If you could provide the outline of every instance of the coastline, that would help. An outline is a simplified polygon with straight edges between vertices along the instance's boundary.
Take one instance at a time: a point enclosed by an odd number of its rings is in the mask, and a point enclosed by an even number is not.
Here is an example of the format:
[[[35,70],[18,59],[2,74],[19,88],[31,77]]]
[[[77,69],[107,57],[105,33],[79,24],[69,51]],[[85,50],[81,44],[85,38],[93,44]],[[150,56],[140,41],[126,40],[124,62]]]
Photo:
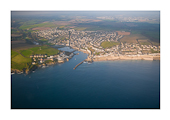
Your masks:
[[[150,60],[148,61],[159,60],[160,62],[160,55],[156,56],[150,55],[139,55],[123,56],[116,56],[112,55],[104,56],[94,56],[93,58],[89,58],[90,53],[88,51],[81,49],[76,48],[78,47],[74,47],[68,46],[71,48],[77,51],[84,52],[82,53],[88,54],[88,57],[83,61],[91,62],[104,61],[108,61],[123,60]],[[33,69],[29,70],[22,70],[12,69],[11,67],[11,74],[19,74],[24,73],[28,74],[37,69],[38,68],[43,68],[51,65],[65,63],[66,61],[70,61],[65,59],[64,60],[63,62],[54,62],[53,60],[53,62],[40,65],[34,67]],[[70,58],[68,59],[71,59],[74,55]]]
[[[63,61],[54,61],[47,63],[46,63],[35,65],[30,69],[25,69],[27,68],[21,69],[23,70],[13,69],[11,67],[11,75],[16,74],[23,74],[21,73],[29,74],[39,68],[43,68],[57,64],[61,64],[66,62],[70,60],[74,55],[78,55],[77,54],[73,54],[73,56],[66,58],[63,59]],[[66,47],[68,46],[64,46],[62,47]],[[71,53],[70,51],[69,53]]]
[[[108,57],[104,56],[95,56],[93,59],[94,63],[96,61],[107,61],[122,60],[147,60],[151,61],[156,60],[160,60],[160,56],[156,56],[146,55],[141,55],[139,56],[106,56]]]
[[[160,55],[156,56],[150,55],[139,55],[125,56],[117,56],[112,55],[108,56],[94,56],[92,59],[88,58],[84,60],[92,62],[99,61],[108,61],[123,60],[150,60],[148,61],[159,60],[160,62]],[[89,55],[89,52],[85,50],[81,50],[75,47],[71,47],[74,49],[78,51],[80,51]]]

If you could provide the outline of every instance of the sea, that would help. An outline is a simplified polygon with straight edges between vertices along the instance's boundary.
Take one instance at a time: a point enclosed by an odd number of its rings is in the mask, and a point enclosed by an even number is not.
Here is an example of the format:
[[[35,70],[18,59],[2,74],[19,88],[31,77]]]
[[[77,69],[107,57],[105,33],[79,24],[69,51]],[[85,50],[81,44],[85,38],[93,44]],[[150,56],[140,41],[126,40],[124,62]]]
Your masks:
[[[131,60],[104,61],[89,63],[84,63],[79,66],[74,70],[73,68],[82,61],[87,58],[87,54],[79,51],[75,51],[75,53],[80,53],[68,61],[64,63],[52,65],[45,68],[38,68],[33,72],[27,75],[25,74],[15,74],[11,75],[11,108],[14,109],[53,109],[118,109],[160,109],[160,61]],[[72,50],[67,47],[59,49],[63,50],[70,51]]]

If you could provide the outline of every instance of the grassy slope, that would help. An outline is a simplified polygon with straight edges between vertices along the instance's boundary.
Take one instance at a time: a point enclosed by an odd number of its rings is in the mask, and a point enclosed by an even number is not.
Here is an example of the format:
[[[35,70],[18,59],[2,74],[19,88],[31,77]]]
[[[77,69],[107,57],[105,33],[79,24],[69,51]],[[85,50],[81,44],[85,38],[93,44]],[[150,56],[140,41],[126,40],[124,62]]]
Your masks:
[[[13,58],[12,59],[13,62],[20,63],[26,63],[31,62],[31,58],[26,58],[24,57],[20,54],[19,54]]]
[[[12,58],[17,55],[19,54],[15,51],[11,50],[11,58]]]
[[[11,62],[11,67],[12,69],[16,69],[21,70],[27,66],[26,64],[28,63],[16,63],[12,61]]]
[[[117,45],[121,44],[117,42],[113,42],[105,41],[101,43],[101,46],[104,48],[110,48],[116,45]]]
[[[14,69],[22,70],[23,68],[27,68],[31,61],[32,61],[31,58],[24,58],[27,57],[30,57],[30,55],[35,54],[47,54],[48,56],[51,55],[58,54],[59,52],[60,51],[54,48],[49,47],[49,46],[39,46],[39,47],[35,47],[24,50],[20,50],[21,53],[20,55],[19,53],[18,53],[15,51],[11,50],[11,68]],[[22,53],[25,57],[22,56],[22,54],[21,56]],[[40,48],[40,47],[41,47],[41,51]]]
[[[26,57],[31,57],[29,56],[33,54],[34,53],[30,50],[23,50],[19,51],[22,52],[20,53]]]
[[[31,62],[31,58],[26,58],[21,55],[21,54],[16,55],[14,58],[11,59],[11,68],[14,69],[22,70],[22,69],[27,67],[27,63]]]

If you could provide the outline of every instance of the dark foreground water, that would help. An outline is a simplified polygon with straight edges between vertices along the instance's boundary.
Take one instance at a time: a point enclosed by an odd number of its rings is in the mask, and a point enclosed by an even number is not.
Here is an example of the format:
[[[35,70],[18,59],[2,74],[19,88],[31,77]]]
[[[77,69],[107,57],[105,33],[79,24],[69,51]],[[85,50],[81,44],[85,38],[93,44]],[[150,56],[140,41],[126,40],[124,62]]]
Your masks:
[[[160,61],[116,61],[94,62],[92,64],[84,63],[75,70],[73,70],[74,66],[83,60],[88,56],[82,52],[78,52],[81,54],[75,56],[68,62],[44,68],[37,69],[35,72],[28,75],[21,74],[19,75],[16,74],[11,76],[11,98],[12,108],[159,108],[160,104]]]

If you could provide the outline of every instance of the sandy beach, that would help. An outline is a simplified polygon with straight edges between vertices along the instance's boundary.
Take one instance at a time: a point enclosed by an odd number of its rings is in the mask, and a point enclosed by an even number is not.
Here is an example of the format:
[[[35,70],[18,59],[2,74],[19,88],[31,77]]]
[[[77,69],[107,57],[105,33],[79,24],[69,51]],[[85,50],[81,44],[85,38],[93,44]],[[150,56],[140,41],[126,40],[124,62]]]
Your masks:
[[[150,61],[155,60],[160,60],[160,56],[156,56],[146,55],[141,55],[139,56],[95,56],[93,59],[93,61],[105,61],[120,60],[152,60]]]

